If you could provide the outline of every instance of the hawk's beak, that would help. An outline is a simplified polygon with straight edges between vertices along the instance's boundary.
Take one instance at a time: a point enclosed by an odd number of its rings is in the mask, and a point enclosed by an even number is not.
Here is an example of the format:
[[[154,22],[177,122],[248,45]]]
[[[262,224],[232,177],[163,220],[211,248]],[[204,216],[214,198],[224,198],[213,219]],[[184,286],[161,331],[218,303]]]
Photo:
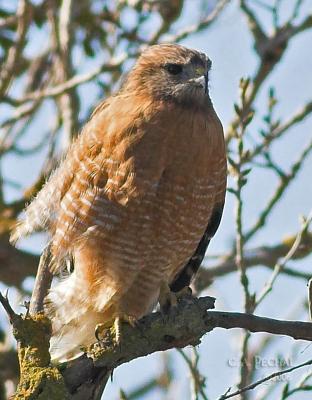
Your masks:
[[[209,93],[208,92],[208,71],[206,71],[204,75],[205,83],[205,94]]]
[[[208,70],[204,67],[200,66],[195,68],[195,77],[196,75],[198,81],[201,82],[204,89],[206,95],[208,92]]]

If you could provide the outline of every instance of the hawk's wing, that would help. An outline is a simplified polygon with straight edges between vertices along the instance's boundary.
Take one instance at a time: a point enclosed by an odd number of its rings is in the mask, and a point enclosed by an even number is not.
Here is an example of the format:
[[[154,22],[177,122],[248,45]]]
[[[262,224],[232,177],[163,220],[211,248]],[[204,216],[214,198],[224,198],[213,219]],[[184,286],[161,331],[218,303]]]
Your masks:
[[[55,221],[50,230],[52,234],[52,252],[54,256],[56,268],[62,264],[62,260],[70,254],[78,242],[82,244],[86,240],[106,240],[114,238],[116,233],[122,230],[128,215],[127,210],[140,202],[146,193],[154,193],[160,178],[170,158],[166,149],[169,136],[166,127],[162,129],[158,121],[158,112],[151,108],[145,110],[144,116],[138,115],[139,106],[125,98],[116,97],[112,98],[110,103],[100,107],[85,127],[80,140],[72,148],[66,159],[74,163],[72,180],[58,203]]]
[[[202,262],[211,239],[215,234],[219,226],[222,216],[223,211],[224,203],[220,204],[217,204],[213,210],[212,214],[208,223],[206,230],[197,247],[194,253],[187,263],[173,281],[170,285],[170,289],[174,292],[177,292],[190,285],[190,282],[197,272]]]
[[[94,134],[86,132],[87,128],[89,124],[88,123],[81,133],[69,148],[66,156],[61,162],[55,171],[51,175],[36,196],[24,211],[24,218],[18,220],[11,234],[10,241],[14,243],[21,238],[38,231],[49,230],[59,215],[60,211],[60,207],[62,200],[74,181],[80,163],[87,149],[94,153],[96,147],[99,147]],[[101,110],[105,109],[109,103],[108,101],[101,103]]]
[[[183,266],[181,268],[177,274],[173,279],[170,285],[172,291],[177,292],[188,286],[200,267],[206,251],[211,239],[215,234],[219,226],[222,216],[224,205],[226,189],[227,171],[227,164],[224,141],[222,146],[218,149],[219,153],[217,158],[219,162],[217,161],[218,168],[213,175],[214,185],[214,191],[215,195],[213,201],[212,213],[211,214],[205,231],[194,253],[187,263]],[[222,127],[220,123],[215,126],[222,132]]]

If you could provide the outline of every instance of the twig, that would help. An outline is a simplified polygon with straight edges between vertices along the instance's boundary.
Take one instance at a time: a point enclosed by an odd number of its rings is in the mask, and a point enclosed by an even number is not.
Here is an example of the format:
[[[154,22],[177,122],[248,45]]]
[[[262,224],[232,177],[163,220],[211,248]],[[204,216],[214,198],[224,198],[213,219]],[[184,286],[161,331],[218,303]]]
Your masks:
[[[1,17],[0,20],[0,29],[5,29],[11,26],[15,25],[18,20],[18,16],[16,15],[11,15],[4,18]]]
[[[55,82],[60,83],[68,81],[69,77],[74,74],[74,69],[72,61],[73,35],[73,0],[62,0],[60,7],[58,16],[56,3],[51,7],[52,9],[49,13],[49,17],[52,28],[52,32],[51,36],[52,40],[52,45],[55,49],[56,55],[55,65],[53,69],[55,78]],[[65,92],[56,101],[63,123],[63,144],[66,150],[67,149],[78,130],[79,98],[75,87]]]
[[[276,126],[271,132],[266,135],[264,141],[258,145],[252,150],[250,152],[246,161],[249,161],[253,159],[258,155],[262,153],[265,148],[268,148],[271,143],[277,139],[278,139],[285,133],[290,131],[290,128],[303,121],[307,117],[311,115],[312,111],[312,100],[306,104],[297,112],[292,116],[283,124]]]
[[[245,240],[246,242],[252,238],[265,224],[268,217],[275,206],[279,201],[282,197],[283,194],[288,187],[290,182],[294,180],[301,168],[305,160],[312,150],[312,140],[310,140],[301,153],[297,160],[292,165],[288,174],[280,178],[280,182],[276,188],[274,193],[268,202],[266,206],[261,212],[258,219],[255,223],[245,234]]]
[[[51,244],[49,243],[45,248],[40,259],[37,274],[33,291],[30,303],[29,311],[32,316],[39,312],[43,311],[44,298],[45,298],[51,285],[52,280],[53,276],[49,269],[49,264],[51,253],[50,255]]]
[[[9,49],[7,57],[1,68],[0,77],[0,98],[5,93],[11,81],[11,79],[14,74],[19,60],[18,60],[21,53],[25,44],[25,39],[30,19],[30,13],[31,7],[28,0],[20,0],[18,4],[17,15],[18,16],[17,21],[18,21],[17,28],[17,37],[14,45]]]
[[[290,20],[292,20],[292,21],[296,19],[300,11],[300,9],[303,3],[303,0],[296,0]]]
[[[272,72],[274,68],[284,55],[290,41],[295,35],[308,29],[312,26],[312,15],[310,15],[298,25],[294,26],[290,20],[276,30],[272,36],[267,35],[252,10],[247,4],[246,0],[240,0],[240,6],[247,18],[249,26],[254,38],[254,47],[259,57],[259,63],[256,71],[251,81],[252,85],[250,86],[243,111],[245,116],[249,113],[263,83]],[[239,123],[239,119],[235,117],[232,122],[226,136],[226,142],[229,143],[233,138],[237,127]]]
[[[187,27],[183,29],[175,34],[166,36],[165,38],[166,42],[174,43],[182,41],[185,38],[189,36],[194,33],[197,33],[202,30],[206,28],[214,22],[215,22],[217,18],[220,14],[224,8],[229,2],[229,0],[222,0],[218,2],[216,6],[210,14],[205,18],[197,23]]]
[[[50,88],[47,88],[26,94],[23,98],[14,100],[20,104],[33,100],[37,100],[45,98],[54,97],[58,96],[73,88],[90,81],[97,77],[97,76],[103,72],[107,72],[112,71],[117,69],[118,70],[123,63],[127,58],[128,54],[124,53],[119,56],[111,60],[107,63],[101,65],[92,71],[90,72],[76,75],[63,83]]]
[[[308,371],[300,380],[294,388],[289,390],[288,385],[284,387],[281,398],[281,400],[285,400],[286,399],[295,393],[297,393],[301,391],[311,391],[312,389],[312,385],[307,385],[306,382],[311,378],[312,374],[312,373]]]
[[[284,257],[292,246],[296,236],[292,235],[277,245],[273,246],[262,246],[245,251],[245,256],[244,260],[246,269],[262,266],[271,269],[273,269],[279,258]],[[215,278],[223,276],[237,271],[234,253],[227,253],[214,256],[213,259],[219,260],[217,262],[209,266],[204,264],[205,268],[200,269],[195,280],[195,287],[197,292],[200,292],[209,286]],[[301,244],[293,256],[293,260],[298,260],[306,257],[312,252],[312,237],[310,232],[307,232],[304,236]],[[284,266],[281,272],[292,277],[296,277],[308,281],[311,277],[311,273],[301,271],[291,267]],[[209,256],[204,259],[207,261],[213,257]]]
[[[18,122],[22,119],[33,114],[40,104],[40,100],[34,102],[29,104],[29,103],[21,105],[21,106],[15,109],[13,116],[12,116],[5,120],[0,124],[0,129],[7,128],[14,124],[14,123]],[[6,136],[3,138],[6,139]],[[3,139],[0,141],[3,142]]]
[[[8,297],[8,291],[4,297],[0,291],[0,302],[5,310],[10,319],[10,320],[12,323],[17,316],[17,315],[12,308],[9,302]]]
[[[270,278],[256,299],[256,305],[258,306],[264,299],[272,289],[275,281],[287,262],[292,259],[292,258],[298,249],[302,241],[303,234],[307,231],[312,218],[312,210],[307,219],[305,219],[300,230],[297,235],[295,240],[288,252],[279,263],[278,261],[275,266],[272,274]]]
[[[169,353],[162,353],[163,363],[163,369],[157,376],[153,377],[149,380],[145,381],[142,385],[140,385],[130,392],[126,394],[120,389],[120,400],[121,400],[123,395],[127,400],[140,400],[144,396],[148,395],[152,391],[156,389],[168,390],[172,381],[173,377],[173,372],[172,368],[170,364],[170,357]]]
[[[280,371],[275,372],[262,379],[259,380],[237,391],[230,394],[224,395],[223,395],[218,399],[221,400],[225,400],[239,395],[253,389],[258,386],[265,382],[274,378],[294,371],[305,366],[311,365],[312,363],[312,359],[310,360],[305,362],[301,364],[299,364],[293,367]]]
[[[199,356],[196,350],[196,348],[193,348],[193,356],[191,360],[182,349],[176,349],[183,358],[189,368],[192,380],[192,399],[190,400],[197,400],[199,399],[198,395],[200,394],[202,398],[202,399],[207,400],[209,400],[208,399],[204,391],[205,384],[205,380],[201,375],[198,369],[198,366]]]
[[[254,297],[250,292],[244,253],[245,240],[245,236],[243,232],[243,203],[242,196],[243,188],[247,181],[246,176],[249,171],[244,169],[244,136],[248,123],[250,123],[253,117],[253,112],[248,117],[244,112],[246,101],[246,94],[249,87],[249,80],[242,79],[240,83],[240,105],[235,104],[234,107],[239,119],[239,123],[235,131],[235,135],[237,148],[236,152],[237,156],[237,161],[231,159],[230,162],[232,168],[236,186],[232,191],[235,195],[236,204],[235,205],[235,225],[236,229],[235,246],[235,262],[239,276],[244,298],[244,311],[247,313],[252,313],[254,309]],[[249,375],[249,369],[246,360],[248,356],[248,348],[249,332],[244,332],[241,339],[240,362],[240,374],[238,386],[239,388],[243,387],[247,384]]]

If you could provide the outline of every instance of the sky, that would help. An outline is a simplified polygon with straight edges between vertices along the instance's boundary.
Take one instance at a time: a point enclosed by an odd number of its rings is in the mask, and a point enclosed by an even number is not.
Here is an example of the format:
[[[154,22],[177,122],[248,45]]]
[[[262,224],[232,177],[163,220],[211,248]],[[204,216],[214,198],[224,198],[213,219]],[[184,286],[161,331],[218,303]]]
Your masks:
[[[257,57],[252,47],[253,43],[245,19],[238,10],[235,0],[226,8],[217,21],[209,30],[191,36],[182,43],[188,46],[206,52],[212,60],[213,64],[210,80],[210,93],[216,110],[225,129],[233,117],[233,103],[238,99],[238,87],[240,78],[252,75],[257,64]],[[281,119],[287,118],[300,108],[306,101],[311,100],[312,76],[312,52],[306,50],[311,48],[312,30],[295,38],[287,50],[283,61],[278,66],[264,85],[256,104],[257,117],[251,128],[251,135],[256,135],[263,124],[261,118],[266,107],[268,90],[273,84],[279,102],[276,112]],[[240,334],[238,330],[228,331],[218,329],[206,335],[199,349],[201,355],[200,368],[202,374],[209,377],[207,383],[209,399],[216,399],[230,386],[235,384],[238,372],[237,345]],[[265,244],[271,245],[278,242],[286,235],[295,233],[299,228],[298,215],[309,213],[312,196],[311,174],[312,160],[309,156],[296,182],[288,189],[285,198],[273,213],[268,223],[268,227],[262,231],[251,241],[250,246]],[[290,279],[280,276],[273,293],[261,306],[257,313],[268,317],[282,318],[300,305],[307,291],[305,281]],[[105,392],[105,398],[117,400],[119,388],[124,389],[126,393],[159,371],[159,365],[162,355],[156,354],[132,362],[120,367],[115,371],[113,382],[108,385]],[[244,192],[245,205],[244,220],[247,227],[252,225],[277,183],[273,175],[262,170],[253,170]],[[310,118],[299,126],[291,130],[283,141],[275,145],[273,150],[274,158],[287,168],[296,157],[312,134],[312,123]],[[216,307],[221,310],[242,311],[242,294],[236,273],[226,277],[218,279],[206,294],[217,297]],[[273,341],[266,358],[276,360],[276,353],[281,353],[285,358],[290,357],[291,363],[302,362],[312,357],[312,350],[306,347],[306,343],[298,341],[293,348],[294,341],[287,338],[278,338]],[[219,230],[209,249],[209,254],[219,253],[229,248],[234,236],[233,210],[234,202],[232,195],[228,193],[223,219]],[[8,157],[3,164],[4,172],[27,184],[32,182],[44,155],[32,161]],[[170,355],[173,361],[176,378],[172,390],[167,399],[189,399],[189,382],[187,369],[179,354],[171,350]],[[189,0],[178,25],[183,28],[198,12],[200,0]],[[269,276],[268,271],[259,268],[249,273],[252,289],[260,289]],[[47,109],[37,121],[32,134],[25,139],[29,144],[36,140],[36,131],[50,123],[46,118],[48,114]],[[37,236],[21,243],[21,247],[37,252],[43,244],[43,238]],[[84,86],[81,90],[87,109],[94,101],[95,88],[93,84]],[[293,0],[285,0],[282,17],[287,17]],[[300,263],[295,266],[310,271],[311,257]],[[264,367],[263,362],[257,376],[267,375],[272,372],[272,367]],[[142,400],[159,400],[161,393],[155,392],[142,398]],[[269,15],[264,11],[259,11],[267,28],[271,25]],[[33,33],[39,39],[28,51],[35,51],[41,44],[40,40],[44,41],[38,32]],[[87,71],[90,67],[87,63],[83,63],[78,53],[75,62],[80,63],[82,71]],[[293,395],[292,400],[304,400],[310,398],[309,394]],[[6,193],[10,200],[20,194],[12,189]],[[261,334],[254,334],[251,342],[255,344],[260,340]],[[310,0],[305,2],[304,10],[312,12]],[[293,385],[298,378],[298,374],[293,374],[288,378]],[[276,399],[276,392],[273,392],[271,399]],[[301,314],[301,319],[307,319],[307,315]]]

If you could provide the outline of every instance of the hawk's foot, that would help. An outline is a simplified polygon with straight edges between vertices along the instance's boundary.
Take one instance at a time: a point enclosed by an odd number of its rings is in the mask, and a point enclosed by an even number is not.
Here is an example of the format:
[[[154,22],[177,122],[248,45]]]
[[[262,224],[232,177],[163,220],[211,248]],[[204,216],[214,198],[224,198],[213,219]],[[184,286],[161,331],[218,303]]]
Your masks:
[[[165,313],[165,314],[169,312],[169,311],[172,307],[176,307],[178,302],[176,293],[172,292],[167,282],[163,282],[160,288],[159,299],[158,299],[160,307],[161,312]]]
[[[136,327],[137,321],[134,317],[125,314],[115,318],[113,326],[114,336],[116,344],[120,346],[121,344],[122,332],[122,325],[124,321],[133,327]]]
[[[95,338],[96,338],[98,342],[102,343],[104,342],[108,344],[112,342],[111,334],[110,331],[111,323],[106,323],[108,322],[104,323],[100,323],[96,325],[95,330]]]
[[[170,290],[170,288],[167,283],[163,283],[160,289],[159,300],[160,308],[161,312],[166,313],[170,312],[169,311],[172,307],[176,307],[179,302],[183,300],[189,300],[193,299],[192,293],[192,289],[189,287],[185,287],[181,290],[177,292],[174,292]]]
[[[113,344],[121,346],[122,338],[122,324],[127,323],[133,327],[133,328],[137,327],[137,319],[134,317],[126,314],[122,314],[118,316],[112,321],[111,319],[109,322],[97,324],[95,330],[95,336],[98,341],[102,343],[105,342],[108,344]]]
[[[193,298],[192,291],[191,287],[187,286],[177,292],[175,292],[175,294],[178,300],[187,299],[189,299]]]

